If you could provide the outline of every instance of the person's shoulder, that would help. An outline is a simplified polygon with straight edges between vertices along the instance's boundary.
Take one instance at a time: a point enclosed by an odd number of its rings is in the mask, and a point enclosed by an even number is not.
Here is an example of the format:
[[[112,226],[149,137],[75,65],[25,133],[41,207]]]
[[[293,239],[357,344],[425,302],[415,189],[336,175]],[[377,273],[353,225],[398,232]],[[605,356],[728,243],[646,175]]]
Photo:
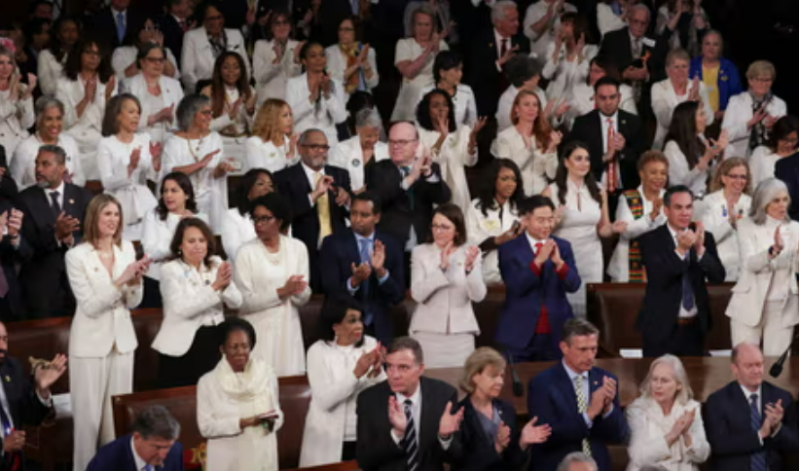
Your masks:
[[[740,385],[735,380],[710,394],[705,402],[705,406],[713,406],[725,402],[729,402],[734,398],[733,393],[738,393],[743,395]],[[728,408],[723,407],[722,410],[726,410]]]
[[[298,239],[291,237],[285,236],[281,236],[281,242],[286,244],[289,249],[307,252],[306,246],[303,242]],[[257,238],[253,240],[260,242]]]
[[[129,434],[116,439],[97,450],[95,457],[91,461],[86,471],[90,471],[100,469],[106,469],[106,467],[112,467],[123,464],[121,460],[125,457],[125,446],[129,444],[132,436]]]
[[[775,164],[776,175],[779,170],[782,171],[788,171],[793,168],[794,170],[793,174],[797,174],[798,163],[800,163],[800,155],[797,153],[793,154],[793,155],[779,159]]]
[[[358,403],[361,404],[380,401],[384,397],[388,398],[391,393],[391,389],[390,389],[387,381],[383,381],[381,382],[369,387],[359,393],[358,398]]]
[[[95,195],[91,191],[84,187],[81,187],[71,183],[65,183],[65,193],[69,191],[73,192],[81,198],[82,198],[84,203],[86,204],[93,199]]]
[[[433,244],[423,243],[413,247],[412,252],[412,257],[426,257],[428,253],[433,251]]]
[[[563,366],[561,362],[559,362],[542,371],[531,379],[528,383],[532,386],[534,385],[539,388],[550,389],[554,384],[554,380],[559,373],[563,372]]]
[[[24,201],[30,201],[39,197],[43,194],[43,190],[36,185],[33,185],[23,190],[18,193],[18,199]]]
[[[423,394],[426,389],[431,393],[443,396],[456,394],[456,389],[451,385],[441,380],[425,377],[420,378],[420,384],[423,389]]]
[[[618,377],[612,373],[611,372],[599,367],[595,366],[593,368],[592,366],[591,374],[600,376],[601,377],[607,377],[613,379],[618,382]]]
[[[668,231],[666,224],[664,224],[653,230],[646,233],[639,237],[640,242],[645,242],[656,239],[663,236],[664,233]]]

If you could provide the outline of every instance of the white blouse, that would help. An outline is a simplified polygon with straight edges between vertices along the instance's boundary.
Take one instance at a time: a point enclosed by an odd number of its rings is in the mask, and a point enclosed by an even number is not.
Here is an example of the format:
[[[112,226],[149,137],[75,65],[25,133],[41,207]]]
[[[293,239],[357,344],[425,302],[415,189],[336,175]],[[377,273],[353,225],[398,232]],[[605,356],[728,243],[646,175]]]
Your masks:
[[[515,222],[520,220],[518,212],[508,200],[498,209],[486,209],[486,216],[484,216],[479,200],[474,199],[465,214],[469,244],[478,246],[490,238],[497,237],[510,230]],[[489,286],[502,284],[503,280],[499,268],[498,250],[493,250],[483,254],[483,266],[482,264],[484,282]]]
[[[473,127],[478,118],[475,95],[471,87],[463,84],[458,84],[456,88],[456,93],[451,97],[454,107],[454,112],[457,126],[465,125]],[[429,92],[437,88],[435,83],[423,88],[420,93],[419,102]]]
[[[301,46],[297,41],[289,39],[286,45],[286,49],[280,62],[276,64],[275,41],[260,40],[256,42],[253,55],[253,72],[256,83],[258,108],[265,101],[270,98],[285,99],[287,83],[290,78],[299,76],[302,72],[302,66],[299,62],[295,62],[295,49]]]
[[[335,145],[338,141],[338,136],[336,125],[344,122],[348,116],[345,108],[344,89],[342,83],[335,79],[331,79],[331,92],[327,100],[322,93],[316,103],[311,103],[309,99],[310,95],[308,84],[308,77],[305,73],[299,76],[289,79],[287,85],[286,100],[291,108],[294,118],[294,131],[299,134],[309,129],[316,128],[322,130],[326,135],[329,147]]]
[[[225,214],[221,236],[223,247],[229,261],[234,262],[239,248],[244,244],[256,238],[256,234],[253,222],[249,214],[241,215],[238,208],[230,208]]]
[[[258,168],[269,170],[273,174],[287,167],[294,165],[300,160],[298,151],[291,157],[286,156],[290,149],[290,139],[284,135],[284,143],[281,147],[276,146],[270,141],[264,141],[260,136],[252,136],[246,140],[245,147],[246,162],[245,167],[245,171]]]
[[[555,177],[558,164],[558,157],[557,152],[545,153],[540,150],[535,136],[531,136],[530,141],[531,148],[527,147],[523,138],[516,127],[512,126],[499,133],[492,146],[491,153],[497,158],[507,158],[515,162],[520,169],[522,180],[523,190],[527,196],[539,194],[547,187],[548,180]]]
[[[160,280],[160,263],[172,255],[170,247],[176,229],[179,223],[183,218],[176,214],[168,213],[166,219],[162,220],[156,209],[147,212],[142,223],[142,236],[141,243],[144,254],[155,262],[151,264],[146,276],[155,280]],[[200,213],[193,216],[207,223],[208,219],[207,215]]]
[[[669,183],[671,186],[678,185],[685,185],[691,189],[695,196],[699,196],[705,194],[707,189],[707,182],[715,167],[713,159],[705,170],[701,170],[696,166],[690,170],[686,157],[678,145],[676,141],[670,141],[665,144],[664,153],[669,162]]]
[[[477,145],[473,154],[469,151],[469,142],[472,129],[466,126],[459,126],[456,131],[448,134],[438,152],[433,152],[433,147],[438,141],[441,134],[437,131],[431,131],[418,127],[419,140],[427,149],[432,149],[434,162],[440,166],[441,174],[452,193],[451,201],[464,211],[471,205],[471,199],[468,184],[466,177],[465,167],[473,167],[478,161]]]
[[[422,89],[434,85],[433,70],[435,55],[431,54],[424,65],[413,79],[403,78],[402,83],[392,115],[391,121],[414,121],[416,105],[420,100]],[[395,66],[402,62],[413,61],[422,55],[424,48],[413,38],[405,38],[398,41],[396,45],[395,58]],[[439,44],[439,51],[449,50],[448,45],[442,40]]]
[[[753,189],[757,188],[758,184],[765,180],[775,177],[775,165],[782,157],[772,151],[768,146],[758,146],[754,151],[749,160],[749,164],[751,175]]]
[[[39,138],[37,134],[33,134],[19,144],[13,155],[8,163],[11,176],[17,184],[19,192],[36,184],[35,171],[35,161],[40,147],[45,144]],[[80,155],[76,141],[69,135],[63,133],[59,135],[57,145],[66,152],[66,170],[71,176],[72,183],[78,186],[84,186],[86,179],[82,170]]]
[[[23,101],[17,98],[13,100],[9,99],[10,95],[10,90],[0,91],[0,144],[4,147],[7,157],[13,154],[18,144],[29,136],[28,129],[34,125],[35,121],[35,117],[33,105],[33,96]],[[25,93],[26,86],[20,83],[19,94]]]
[[[115,74],[116,74],[119,81],[127,78],[125,72],[127,68],[136,62],[138,53],[137,47],[133,46],[120,46],[115,49],[112,55],[111,64]],[[167,54],[166,58],[174,67],[174,74],[168,77],[178,80],[180,79],[180,71],[175,57],[171,50],[165,47],[166,53]]]
[[[713,234],[717,248],[718,256],[726,271],[726,281],[738,281],[741,266],[738,231],[730,224],[727,203],[722,189],[715,192],[705,195],[696,212],[697,216],[701,220],[706,231]],[[737,216],[737,220],[741,220],[749,214],[752,202],[751,197],[743,193],[733,208]]]
[[[366,187],[366,176],[364,158],[360,140],[360,136],[357,135],[345,141],[341,142],[331,149],[328,158],[328,164],[348,171],[350,179],[351,188],[355,191]],[[375,143],[372,158],[375,163],[390,158],[387,144],[379,141]]]
[[[653,220],[650,216],[653,210],[653,202],[644,197],[643,187],[640,185],[636,190],[641,198],[643,209],[643,214],[639,219],[635,219],[631,209],[628,204],[628,199],[623,192],[619,197],[619,203],[617,207],[615,220],[626,222],[627,227],[624,233],[620,234],[619,241],[614,251],[607,270],[609,276],[614,283],[629,283],[629,256],[630,242],[666,223],[666,217],[663,211]],[[662,199],[666,191],[662,189],[658,197]]]

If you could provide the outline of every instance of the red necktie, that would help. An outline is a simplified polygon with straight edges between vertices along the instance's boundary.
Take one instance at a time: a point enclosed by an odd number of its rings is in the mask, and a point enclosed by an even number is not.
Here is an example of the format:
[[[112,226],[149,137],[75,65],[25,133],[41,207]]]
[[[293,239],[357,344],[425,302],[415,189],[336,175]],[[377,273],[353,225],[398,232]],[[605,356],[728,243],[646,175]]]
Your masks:
[[[606,177],[607,193],[610,194],[616,192],[618,185],[618,179],[616,163],[616,155],[615,158],[608,162],[606,168]],[[613,120],[609,117],[607,120],[608,125],[607,150],[612,149],[614,145],[614,139],[615,133]]]
[[[549,321],[549,315],[547,307],[543,300],[540,311],[540,315],[537,324],[535,328],[535,334],[551,334],[552,330]],[[543,243],[539,242],[535,244],[535,252],[534,257],[538,256],[539,253],[543,246]],[[544,270],[544,264],[541,269]]]

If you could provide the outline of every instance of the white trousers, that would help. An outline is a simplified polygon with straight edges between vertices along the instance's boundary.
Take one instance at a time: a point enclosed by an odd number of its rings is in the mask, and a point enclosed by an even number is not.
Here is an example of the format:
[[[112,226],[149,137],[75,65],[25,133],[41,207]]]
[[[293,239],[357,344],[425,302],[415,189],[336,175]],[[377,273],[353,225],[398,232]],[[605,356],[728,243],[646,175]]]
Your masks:
[[[761,345],[763,339],[763,351],[765,357],[780,357],[789,348],[793,340],[794,326],[785,326],[783,319],[783,314],[786,303],[782,301],[772,302],[767,301],[765,305],[761,323],[757,326],[753,327],[745,325],[735,319],[731,319],[732,347],[744,342]]]
[[[108,356],[100,358],[70,358],[70,386],[74,428],[73,471],[84,471],[99,448],[115,439],[114,425],[111,396],[131,393],[133,389],[134,353],[120,354],[115,348]]]

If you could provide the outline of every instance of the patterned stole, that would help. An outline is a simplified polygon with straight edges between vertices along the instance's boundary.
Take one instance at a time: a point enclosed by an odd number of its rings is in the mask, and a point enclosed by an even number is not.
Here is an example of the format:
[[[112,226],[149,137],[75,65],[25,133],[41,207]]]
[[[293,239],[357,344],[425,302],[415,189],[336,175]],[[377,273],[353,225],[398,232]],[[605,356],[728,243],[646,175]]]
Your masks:
[[[629,252],[628,256],[629,264],[629,283],[646,283],[646,278],[645,269],[642,262],[642,258],[639,244],[637,240],[631,240],[629,246]],[[629,190],[624,193],[629,208],[635,220],[641,219],[644,215],[644,201],[638,190]]]

